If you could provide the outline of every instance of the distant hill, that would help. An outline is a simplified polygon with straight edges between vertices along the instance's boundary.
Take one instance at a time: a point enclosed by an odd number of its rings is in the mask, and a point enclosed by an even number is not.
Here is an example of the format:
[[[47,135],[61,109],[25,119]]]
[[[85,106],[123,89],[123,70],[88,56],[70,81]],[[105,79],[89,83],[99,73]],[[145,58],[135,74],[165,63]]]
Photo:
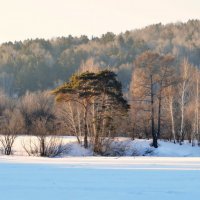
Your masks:
[[[190,20],[186,23],[179,23],[163,25],[161,23],[148,26],[142,29],[130,31],[116,35],[110,32],[104,34],[100,37],[94,37],[88,40],[87,36],[75,37],[70,36],[46,40],[42,39],[28,40],[17,42],[13,42],[5,43],[0,46],[0,87],[10,94],[15,93],[24,94],[28,89],[29,91],[44,90],[53,87],[60,82],[67,80],[72,74],[78,70],[81,64],[92,57],[96,64],[102,68],[109,67],[118,73],[119,78],[122,82],[124,87],[128,87],[130,81],[133,68],[133,63],[136,56],[147,50],[153,50],[163,54],[171,53],[180,61],[183,57],[187,57],[192,64],[200,66],[200,20]]]

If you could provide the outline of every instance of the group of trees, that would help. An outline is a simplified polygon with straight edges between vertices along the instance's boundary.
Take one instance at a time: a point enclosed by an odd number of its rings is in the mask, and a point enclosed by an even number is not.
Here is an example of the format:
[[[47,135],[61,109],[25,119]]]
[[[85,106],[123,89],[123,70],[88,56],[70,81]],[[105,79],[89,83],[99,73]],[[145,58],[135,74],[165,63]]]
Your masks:
[[[55,142],[50,144],[46,140],[48,136],[51,142],[51,135],[55,135],[56,131],[54,119],[55,119],[54,108],[54,103],[53,98],[48,96],[47,92],[28,93],[18,99],[14,99],[9,97],[2,92],[0,94],[0,143],[1,149],[5,155],[10,155],[12,152],[12,147],[17,136],[22,135],[32,135],[36,136],[37,140],[37,147],[35,141],[30,140],[28,143],[29,147],[24,145],[24,149],[30,154],[37,154],[42,156],[46,156],[45,152],[47,148],[51,148],[51,146],[55,144],[56,140]]]
[[[174,77],[173,62],[174,60],[172,56],[165,56],[150,52],[145,52],[138,57],[135,62],[135,70],[133,74],[132,87],[132,92],[133,110],[138,110],[134,112],[135,116],[135,121],[140,110],[145,111],[144,117],[138,116],[141,118],[146,118],[147,122],[150,121],[151,132],[153,139],[153,146],[157,148],[157,139],[160,135],[161,123],[161,118],[162,102],[165,88],[166,88],[172,85],[174,81],[173,79]],[[155,122],[157,116],[157,128],[155,127],[156,123]],[[136,120],[135,126],[136,126],[137,122]],[[156,112],[157,110],[157,114],[156,116]]]
[[[102,142],[104,142],[104,138],[111,137],[116,133],[116,121],[120,119],[127,114],[129,107],[127,101],[123,98],[122,87],[120,82],[116,79],[116,75],[113,71],[105,70],[99,72],[86,72],[79,74],[81,75],[76,74],[71,77],[70,81],[59,87],[53,91],[53,94],[56,95],[56,100],[59,102],[67,102],[70,110],[72,120],[73,124],[70,124],[80,143],[80,141],[81,123],[79,122],[83,121],[82,126],[84,138],[84,147],[88,149],[88,135],[93,139],[92,144],[93,142],[94,150],[97,154],[102,152]],[[76,111],[72,108],[76,107]],[[75,115],[77,116],[75,120]],[[80,129],[78,132],[77,129]]]
[[[139,55],[135,61],[135,67],[132,78],[131,91],[131,103],[132,107],[131,112],[133,127],[133,136],[149,138],[152,135],[154,147],[158,147],[157,140],[158,138],[171,140],[175,143],[177,142],[181,144],[186,139],[190,141],[194,146],[196,143],[200,144],[199,119],[199,82],[200,72],[198,66],[191,65],[186,58],[179,62],[172,56],[168,55],[163,55],[149,51]]]
[[[104,70],[97,72],[91,72],[87,71],[82,73],[75,74],[71,77],[70,81],[60,86],[55,90],[46,92],[28,93],[17,99],[8,98],[5,94],[1,93],[0,112],[0,144],[3,148],[3,152],[7,155],[11,154],[14,141],[18,135],[35,135],[37,141],[30,139],[31,140],[22,144],[25,150],[29,155],[52,156],[58,155],[60,152],[61,154],[64,149],[61,138],[60,140],[56,139],[58,135],[73,135],[77,137],[77,141],[86,148],[93,148],[94,152],[100,154],[104,153],[105,143],[109,141],[109,138],[114,137],[117,130],[119,120],[123,121],[128,115],[129,106],[126,100],[123,98],[122,87],[121,83],[117,79],[115,73],[109,70]],[[54,101],[53,95],[56,95],[56,101]]]

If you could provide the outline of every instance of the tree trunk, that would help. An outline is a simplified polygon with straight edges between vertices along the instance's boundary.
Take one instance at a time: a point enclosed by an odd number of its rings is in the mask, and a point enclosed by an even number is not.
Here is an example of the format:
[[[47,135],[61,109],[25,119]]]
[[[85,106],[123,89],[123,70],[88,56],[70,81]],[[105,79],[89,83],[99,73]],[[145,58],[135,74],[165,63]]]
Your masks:
[[[77,139],[77,140],[80,145],[81,142],[79,136],[79,132],[77,131],[76,124],[74,117],[74,114],[71,103],[69,102],[68,106],[69,106],[70,115],[72,123],[73,130]]]
[[[5,149],[5,155],[10,155],[11,153],[11,147],[9,146],[8,145]]]
[[[42,157],[45,156],[45,138],[43,137],[41,137],[41,142],[40,140],[41,144],[41,147],[40,145],[41,150],[40,154]]]
[[[157,137],[159,140],[160,136],[161,122],[161,104],[162,96],[161,98],[162,92],[160,88],[160,90],[159,94],[160,92],[159,96],[158,101],[159,99],[158,112],[158,126]]]
[[[153,86],[153,78],[151,74],[151,129],[153,141],[153,145],[156,149],[158,147],[157,140],[157,135],[155,131],[154,116],[154,101]]]
[[[181,122],[180,135],[180,139],[179,144],[182,145],[182,141],[184,140],[183,128],[184,126],[184,105],[185,91],[185,84],[186,84],[184,80],[182,88],[181,103]]]
[[[174,122],[173,107],[173,97],[170,97],[170,98],[169,102],[170,100],[169,104],[171,117],[171,130],[174,142],[175,144],[176,142],[175,129]]]
[[[196,100],[196,132],[198,139],[198,146],[200,146],[200,141],[199,126],[199,79],[198,68],[196,72],[197,74],[197,76],[196,85],[197,83],[196,88],[196,94],[197,92],[196,97],[197,95]]]
[[[97,129],[98,125],[97,124],[97,119],[95,107],[95,101],[93,101],[92,117],[94,119],[92,120],[93,126],[94,140],[94,151],[96,152],[97,151],[97,147],[99,138],[99,131]]]
[[[84,108],[84,118],[83,116],[84,120],[84,147],[87,148],[88,148],[88,135],[87,120],[87,104]]]
[[[78,127],[78,135],[81,136],[82,135],[81,126],[80,116],[80,112],[78,108],[77,109],[77,113]],[[77,139],[79,141],[79,145],[81,142],[79,136]]]

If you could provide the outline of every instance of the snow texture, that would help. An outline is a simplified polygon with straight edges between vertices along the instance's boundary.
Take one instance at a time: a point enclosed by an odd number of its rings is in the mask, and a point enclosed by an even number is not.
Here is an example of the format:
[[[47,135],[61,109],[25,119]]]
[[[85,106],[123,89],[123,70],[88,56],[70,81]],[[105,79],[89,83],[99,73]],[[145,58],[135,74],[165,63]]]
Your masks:
[[[187,141],[182,145],[170,143],[170,142],[159,141],[159,148],[156,149],[150,146],[151,140],[132,140],[125,138],[118,138],[111,143],[111,147],[108,153],[115,155],[114,157],[93,156],[92,149],[85,149],[78,144],[75,137],[63,137],[64,144],[68,146],[66,153],[62,157],[56,158],[28,157],[22,146],[22,141],[28,143],[30,137],[24,136],[18,138],[14,145],[13,155],[9,156],[0,155],[0,199],[5,200],[53,200],[57,199],[62,200],[131,200],[147,200],[145,199],[179,200],[198,199],[200,195],[200,148],[197,146],[193,147]]]
[[[112,200],[147,200],[145,199],[179,200],[198,199],[200,195],[200,158],[172,158],[150,157],[122,157],[118,158],[98,157],[79,157],[57,158],[48,158],[12,156],[0,156],[0,199],[5,200],[45,200],[43,199],[53,200],[57,199],[62,200]]]

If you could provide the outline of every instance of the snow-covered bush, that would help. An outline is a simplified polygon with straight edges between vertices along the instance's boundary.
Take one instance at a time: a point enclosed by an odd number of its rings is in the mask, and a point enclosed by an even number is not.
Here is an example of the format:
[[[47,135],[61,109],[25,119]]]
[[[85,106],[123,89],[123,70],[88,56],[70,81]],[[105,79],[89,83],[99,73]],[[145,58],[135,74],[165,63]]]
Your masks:
[[[107,146],[106,145],[105,150],[103,153],[104,156],[139,156],[152,155],[154,148],[150,146],[148,141],[144,140],[143,141],[139,140],[127,140],[123,141],[117,140],[112,140],[112,142],[110,142],[109,146]]]
[[[65,155],[68,156],[93,156],[93,152],[91,148],[86,149],[78,143],[76,142],[72,142],[68,144],[67,145],[67,150]]]

